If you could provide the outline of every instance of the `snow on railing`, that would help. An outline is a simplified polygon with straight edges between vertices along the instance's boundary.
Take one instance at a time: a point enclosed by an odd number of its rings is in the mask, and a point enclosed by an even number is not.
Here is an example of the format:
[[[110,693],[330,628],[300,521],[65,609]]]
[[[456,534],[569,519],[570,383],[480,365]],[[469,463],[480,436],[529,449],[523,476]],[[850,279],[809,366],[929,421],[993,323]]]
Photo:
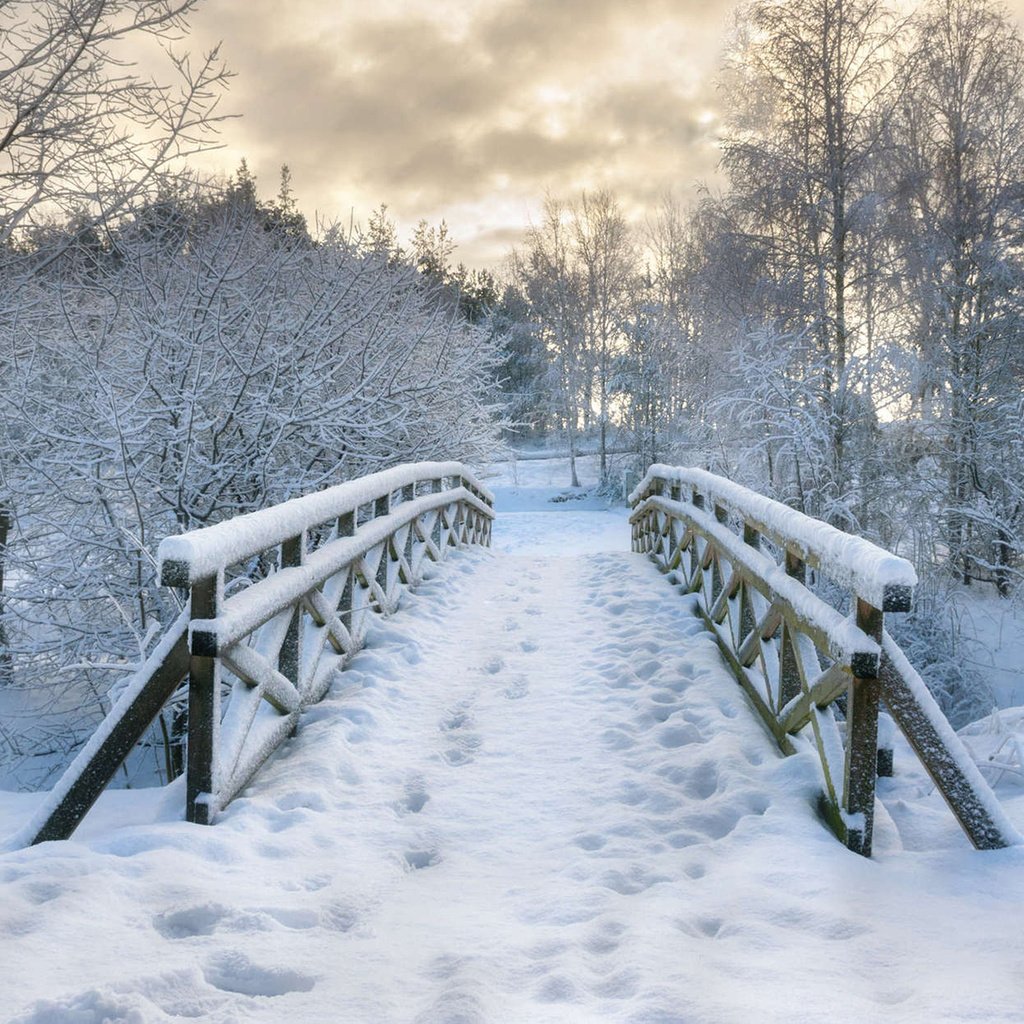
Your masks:
[[[905,735],[975,847],[987,850],[1023,842],[922,682],[883,627],[883,612],[909,610],[917,578],[910,563],[874,545],[704,470],[654,465],[630,496],[634,551],[644,552],[698,598],[698,609],[717,639],[728,664],[785,754],[796,752],[809,726],[825,780],[820,806],[827,821],[851,850],[871,855],[876,775],[892,773],[892,751],[878,748],[879,709],[881,701]],[[853,595],[853,612],[848,618],[805,584],[809,565]],[[778,559],[761,547],[762,536],[771,541]],[[843,721],[836,720],[836,706],[843,710]]]
[[[189,686],[185,816],[190,822],[211,823],[297,726],[301,710],[323,698],[335,676],[361,647],[369,613],[390,614],[397,608],[402,586],[418,583],[428,562],[442,560],[450,547],[490,543],[494,496],[460,462],[425,463],[400,466],[199,530],[163,540],[158,551],[163,584],[189,590],[188,605],[25,829],[6,845],[26,845],[70,836],[130,751],[186,676]],[[226,683],[231,694],[221,715],[221,695]]]

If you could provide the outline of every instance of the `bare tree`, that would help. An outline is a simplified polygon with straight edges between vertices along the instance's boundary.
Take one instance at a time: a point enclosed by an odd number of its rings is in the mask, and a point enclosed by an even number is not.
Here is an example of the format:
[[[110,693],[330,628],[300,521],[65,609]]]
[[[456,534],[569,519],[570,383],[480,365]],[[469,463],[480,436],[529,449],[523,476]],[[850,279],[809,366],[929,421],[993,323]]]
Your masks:
[[[865,205],[871,203],[871,169],[880,149],[896,95],[893,51],[901,27],[879,0],[756,0],[744,9],[740,35],[731,59],[733,111],[723,159],[732,181],[734,199],[745,206],[776,280],[789,293],[782,306],[784,318],[773,326],[784,336],[801,337],[808,328],[822,357],[822,394],[830,426],[835,517],[851,521],[840,498],[850,489],[852,469],[846,448],[858,405],[847,372],[849,358],[864,345],[864,307],[855,301],[864,290],[863,271],[872,264],[863,258],[867,239],[861,230]]]
[[[26,288],[24,276],[16,272],[26,235],[55,218],[79,217],[82,234],[127,212],[137,200],[166,185],[169,177],[184,170],[184,159],[209,145],[218,120],[217,102],[228,75],[214,50],[194,64],[188,55],[173,49],[187,31],[187,17],[199,0],[42,0],[11,0],[0,5],[0,245],[6,269],[3,282],[8,297],[16,304]],[[5,570],[14,516],[4,468],[0,463],[0,682],[11,677],[11,658],[5,624]],[[125,48],[143,45],[162,55],[168,75],[164,81],[130,63]],[[5,376],[24,354],[0,349],[0,370]],[[29,246],[29,267],[36,265],[39,247]]]
[[[0,243],[46,216],[70,216],[83,210],[97,220],[123,212],[160,177],[183,166],[184,159],[210,144],[211,132],[219,119],[215,107],[228,75],[214,50],[196,62],[173,47],[187,32],[187,17],[200,0],[47,0],[43,2],[12,0],[0,8]],[[162,55],[168,74],[163,82],[129,62],[127,48],[148,46]]]
[[[1019,243],[1024,234],[1024,192],[1020,178],[1024,159],[1024,43],[1005,15],[985,0],[937,0],[918,13],[911,69],[897,127],[900,189],[907,202],[902,250],[902,292],[914,315],[907,338],[919,356],[918,395],[935,451],[945,469],[945,493],[933,493],[933,509],[943,509],[947,550],[965,583],[975,577],[995,582],[1001,593],[1008,593],[1013,561],[1019,556],[1024,518],[1024,464],[1020,462],[1021,386],[1024,381],[1024,323],[1019,304],[1024,272]]]
[[[569,214],[564,204],[550,197],[545,201],[543,222],[529,231],[523,251],[513,253],[513,272],[528,302],[530,313],[549,353],[550,394],[569,447],[571,486],[580,487],[576,466],[579,433],[583,423],[588,377],[583,318],[583,297],[579,272],[573,261],[571,227],[568,223]]]
[[[637,282],[636,254],[625,219],[613,194],[603,190],[595,193],[585,193],[572,208],[573,254],[580,280],[586,352],[590,363],[587,405],[597,405],[600,473],[603,482],[608,473],[608,433],[611,420],[610,400],[613,360],[625,350],[624,328]]]

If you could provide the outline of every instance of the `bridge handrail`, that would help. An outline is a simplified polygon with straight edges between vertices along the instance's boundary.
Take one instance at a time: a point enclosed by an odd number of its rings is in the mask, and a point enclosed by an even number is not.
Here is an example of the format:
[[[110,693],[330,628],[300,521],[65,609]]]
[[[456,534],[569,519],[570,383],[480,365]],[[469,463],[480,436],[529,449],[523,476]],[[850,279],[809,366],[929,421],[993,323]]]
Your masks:
[[[847,587],[871,605],[884,611],[906,611],[911,607],[912,595],[918,581],[913,565],[906,559],[892,554],[863,538],[845,532],[725,478],[701,469],[653,464],[628,499],[633,506],[651,493],[656,484],[683,485],[705,496],[710,504],[741,516],[747,524],[810,566],[819,569],[839,585]]]
[[[493,506],[494,496],[463,464],[456,462],[423,462],[402,465],[342,483],[320,491],[292,499],[275,506],[235,517],[217,524],[166,538],[159,544],[158,553],[162,584],[183,587],[280,544],[304,531],[328,522],[374,501],[382,495],[397,492],[409,486],[435,479],[459,478],[462,485],[483,504]]]
[[[402,586],[419,582],[428,561],[441,561],[450,547],[490,543],[494,498],[461,462],[430,462],[401,466],[164,541],[158,549],[163,583],[189,590],[188,605],[143,664],[90,741],[46,797],[29,825],[4,845],[14,847],[69,837],[186,676],[189,708],[185,812],[187,820],[208,825],[295,729],[303,709],[324,697],[333,677],[363,645],[367,614],[396,611]],[[231,583],[256,575],[235,593],[225,594],[226,569],[254,559]],[[221,716],[222,681],[232,676],[230,701]],[[266,574],[268,551],[278,568]]]
[[[645,552],[697,599],[697,609],[716,637],[727,663],[784,753],[794,753],[804,741],[798,738],[809,726],[823,774],[822,813],[850,849],[871,855],[876,771],[891,775],[891,751],[878,751],[879,706],[882,699],[974,846],[987,850],[1023,842],[926,688],[883,627],[884,611],[908,610],[916,575],[907,561],[705,470],[654,465],[631,495],[634,551]],[[854,612],[848,618],[805,585],[808,564],[854,592]],[[763,535],[773,540],[782,560],[778,562],[759,546]],[[835,720],[835,706],[845,701],[843,724]]]

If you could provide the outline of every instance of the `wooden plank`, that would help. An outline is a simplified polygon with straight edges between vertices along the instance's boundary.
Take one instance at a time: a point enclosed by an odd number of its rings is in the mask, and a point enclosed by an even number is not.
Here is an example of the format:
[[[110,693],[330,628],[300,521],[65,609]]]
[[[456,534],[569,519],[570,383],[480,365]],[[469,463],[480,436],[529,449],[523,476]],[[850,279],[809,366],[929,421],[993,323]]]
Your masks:
[[[331,607],[331,603],[324,594],[316,589],[305,597],[306,606],[314,622],[327,630],[330,641],[337,653],[347,655],[353,652],[355,644],[351,633]],[[351,585],[351,573],[346,571],[346,583],[343,595],[348,592],[349,608],[351,599],[350,589]]]
[[[236,675],[251,687],[259,687],[263,698],[279,712],[285,715],[298,710],[302,702],[299,691],[291,680],[245,643],[240,643],[227,650],[221,656],[226,664]]]
[[[737,652],[738,658],[743,665],[749,667],[757,657],[761,641],[769,640],[775,635],[782,620],[782,613],[781,606],[777,603],[767,604],[767,610],[761,621],[753,631],[747,636]]]
[[[294,686],[298,686],[299,668],[302,658],[302,636],[301,627],[302,603],[296,603],[279,653],[278,667],[282,675]],[[282,543],[280,564],[281,570],[301,566],[305,560],[306,536],[304,532]]]
[[[850,678],[848,667],[835,663],[821,675],[810,687],[784,706],[780,718],[780,726],[786,732],[791,734],[800,730],[810,721],[811,713],[814,707],[822,708],[827,706],[848,689]]]
[[[751,683],[743,667],[739,662],[730,644],[723,635],[724,627],[719,627],[709,616],[702,602],[698,602],[698,610],[707,628],[715,637],[724,657],[734,676],[746,694],[754,708],[784,753],[788,755],[794,753],[796,749],[791,740],[780,728],[775,715],[772,710],[765,702],[762,696]]]
[[[862,816],[863,828],[858,836],[856,830],[850,829],[847,847],[866,856],[871,856],[877,769],[877,732],[881,685],[878,677],[854,674],[850,682],[846,712],[846,752],[842,806],[848,815]],[[857,598],[856,625],[880,644],[882,636],[882,611]]]
[[[256,736],[258,741],[249,752],[243,749],[230,777],[217,796],[216,802],[212,809],[216,813],[228,805],[248,783],[284,742],[293,734],[299,719],[298,711],[283,716],[271,725],[264,734]]]
[[[115,705],[100,727],[106,734],[95,750],[81,760],[73,762],[55,788],[54,793],[64,790],[58,801],[29,841],[30,845],[69,838],[117,771],[127,755],[149,727],[189,670],[188,618],[183,615],[175,625],[177,637],[165,655],[151,664],[147,661],[143,669],[150,674],[134,699],[124,707]]]
[[[882,694],[889,712],[919,758],[963,830],[975,848],[983,850],[1003,848],[1020,841],[1005,824],[998,821],[986,806],[986,800],[979,787],[966,776],[962,767],[962,759],[969,756],[961,748],[959,759],[950,748],[950,736],[943,738],[936,723],[939,719],[952,731],[938,707],[926,705],[899,671],[890,656],[886,655],[882,659],[881,676]],[[988,793],[988,797],[994,802],[995,797]],[[928,700],[935,705],[929,694]]]
[[[212,801],[215,790],[216,737],[220,719],[220,665],[217,657],[192,653],[189,661],[188,740],[186,779],[186,820],[200,824],[212,824],[213,816]],[[191,589],[191,620],[209,620],[217,619],[221,580],[215,576],[194,582]]]

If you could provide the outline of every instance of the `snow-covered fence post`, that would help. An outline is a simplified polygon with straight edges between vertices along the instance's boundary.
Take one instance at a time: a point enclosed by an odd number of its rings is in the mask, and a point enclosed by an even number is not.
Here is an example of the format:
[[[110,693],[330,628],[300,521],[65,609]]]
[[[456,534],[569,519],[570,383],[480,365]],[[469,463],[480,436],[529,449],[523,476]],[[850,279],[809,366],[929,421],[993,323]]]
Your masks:
[[[909,610],[917,575],[908,561],[704,470],[654,465],[631,495],[634,550],[646,552],[672,578],[697,596],[697,610],[716,637],[726,662],[784,753],[816,748],[822,772],[821,814],[851,850],[871,855],[876,773],[891,767],[891,751],[878,749],[880,704],[883,700],[973,844],[984,850],[1023,842],[919,678],[884,628],[884,613]],[[851,619],[806,585],[808,565],[853,595],[854,611]],[[842,724],[835,719],[836,702],[845,702]],[[772,543],[766,551],[762,536]]]
[[[400,466],[206,528],[164,540],[158,551],[163,584],[189,590],[189,604],[140,668],[91,741],[65,773],[20,838],[26,844],[69,837],[131,749],[159,713],[187,673],[189,680],[189,719],[185,817],[191,822],[209,825],[294,730],[303,707],[320,700],[363,642],[362,620],[372,608],[387,616],[397,608],[401,585],[419,582],[426,558],[441,561],[450,545],[489,542],[489,529],[460,529],[463,522],[488,523],[493,519],[493,496],[460,463],[424,463]],[[231,694],[221,715],[221,685],[230,684]],[[268,576],[253,568],[268,563],[278,565]],[[418,484],[428,491],[417,498]]]
[[[443,513],[439,511],[435,518],[431,532],[431,538],[435,549],[428,549],[429,556],[432,560],[436,560],[441,557],[442,543],[442,517]],[[444,482],[442,478],[436,478],[430,481],[430,489],[432,494],[440,494],[444,489]]]
[[[279,671],[297,690],[300,685],[300,670],[302,663],[302,643],[303,635],[302,624],[303,606],[297,603],[292,612],[279,657]],[[282,570],[295,567],[301,567],[305,561],[307,534],[304,529],[299,534],[284,541],[280,549],[280,566]]]
[[[842,804],[847,814],[848,846],[866,856],[870,856],[872,844],[875,792],[878,759],[877,746],[880,685],[877,672],[879,659],[875,658],[872,664],[853,662],[853,677],[848,687],[846,717],[846,750]],[[883,611],[856,596],[856,626],[877,643],[881,643]],[[856,823],[859,818],[863,818],[863,828],[858,830]]]
[[[376,572],[376,580],[384,597],[380,610],[386,613],[387,596],[389,592],[389,563],[390,559],[389,542],[384,541]],[[389,515],[391,508],[391,495],[389,491],[375,500],[374,504],[373,515],[375,519]]]
[[[220,668],[215,634],[197,628],[197,623],[206,623],[218,619],[223,589],[223,569],[192,582],[190,589],[190,649],[188,695],[188,735],[186,777],[186,820],[207,825],[212,819],[212,801],[215,790],[216,764],[216,741],[220,718]]]

